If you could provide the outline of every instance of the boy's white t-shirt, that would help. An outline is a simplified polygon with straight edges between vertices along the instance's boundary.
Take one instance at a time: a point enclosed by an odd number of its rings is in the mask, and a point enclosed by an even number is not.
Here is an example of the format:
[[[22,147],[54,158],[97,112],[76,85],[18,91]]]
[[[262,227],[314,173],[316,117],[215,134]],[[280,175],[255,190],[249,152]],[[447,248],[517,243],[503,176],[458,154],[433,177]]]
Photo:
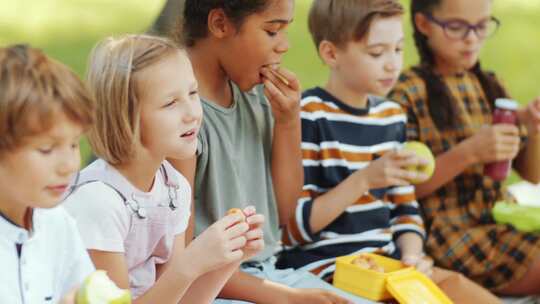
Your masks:
[[[121,253],[125,254],[129,275],[130,288],[135,298],[145,293],[156,282],[156,265],[166,263],[172,255],[173,243],[176,236],[185,232],[189,223],[191,199],[191,189],[187,180],[177,170],[172,170],[179,184],[176,194],[178,198],[176,210],[169,209],[169,188],[165,183],[165,179],[161,171],[157,171],[152,189],[148,192],[144,192],[136,188],[113,167],[103,160],[99,159],[88,166],[81,173],[81,177],[93,170],[93,175],[100,176],[99,180],[113,180],[133,194],[133,198],[144,208],[148,215],[146,219],[138,218],[136,213],[126,205],[121,196],[109,185],[99,181],[83,184],[66,199],[64,206],[75,219],[79,228],[84,243],[87,249]]]
[[[75,222],[62,207],[56,207],[52,209],[33,209],[32,224],[33,228],[31,232],[16,225],[0,215],[0,303],[19,304],[48,303],[58,303],[64,296],[82,283],[86,277],[94,271],[94,267],[81,240]]]

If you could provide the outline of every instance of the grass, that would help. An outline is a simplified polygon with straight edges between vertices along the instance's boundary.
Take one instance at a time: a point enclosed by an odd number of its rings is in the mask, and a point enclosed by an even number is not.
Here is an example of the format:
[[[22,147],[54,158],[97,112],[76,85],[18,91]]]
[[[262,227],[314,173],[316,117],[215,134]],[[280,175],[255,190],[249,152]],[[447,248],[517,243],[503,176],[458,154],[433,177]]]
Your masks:
[[[165,1],[132,0],[4,0],[0,5],[0,45],[22,42],[26,42],[43,49],[50,55],[69,65],[80,75],[84,74],[87,57],[93,45],[103,37],[114,34],[139,32],[147,29]],[[483,67],[494,70],[501,76],[512,95],[523,104],[540,94],[540,39],[540,2],[529,0],[497,0],[495,4],[494,14],[501,20],[503,25],[497,35],[488,41],[482,55]],[[306,21],[310,0],[297,0],[295,20],[289,30],[291,48],[284,60],[284,65],[297,73],[305,89],[325,82],[327,73],[316,54],[307,30]],[[405,61],[407,66],[417,62],[410,31],[408,15],[406,21],[407,40],[405,50]],[[83,157],[89,156],[88,145],[83,145]],[[407,6],[409,0],[402,2]]]

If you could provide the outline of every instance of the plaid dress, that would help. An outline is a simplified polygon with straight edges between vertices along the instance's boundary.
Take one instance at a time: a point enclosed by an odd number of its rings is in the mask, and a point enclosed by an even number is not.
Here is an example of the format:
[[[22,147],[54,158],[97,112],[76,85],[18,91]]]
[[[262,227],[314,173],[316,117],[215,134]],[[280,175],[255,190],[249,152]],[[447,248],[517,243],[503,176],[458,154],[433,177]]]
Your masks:
[[[536,258],[540,256],[540,240],[538,235],[519,232],[509,226],[495,224],[491,212],[494,202],[504,198],[506,193],[502,185],[483,174],[483,164],[474,164],[451,181],[420,201],[428,232],[427,251],[440,266],[458,271],[487,287],[495,291],[503,287],[508,283],[521,278]],[[427,144],[436,156],[451,149],[463,140],[477,132],[479,128],[492,122],[492,107],[487,101],[478,79],[472,72],[445,77],[444,81],[455,103],[457,114],[455,118],[458,126],[447,130],[439,131],[429,114],[425,83],[413,70],[402,73],[398,83],[391,94],[390,99],[398,102],[406,109],[408,118],[407,133],[408,140],[418,140]]]

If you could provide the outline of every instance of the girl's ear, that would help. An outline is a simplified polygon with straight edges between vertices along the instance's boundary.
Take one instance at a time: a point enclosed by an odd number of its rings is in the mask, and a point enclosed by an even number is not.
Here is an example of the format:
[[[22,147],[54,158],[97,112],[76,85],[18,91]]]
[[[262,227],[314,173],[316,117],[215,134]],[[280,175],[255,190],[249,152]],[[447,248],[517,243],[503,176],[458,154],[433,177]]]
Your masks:
[[[323,40],[319,45],[319,55],[320,57],[326,65],[330,68],[335,68],[337,64],[337,60],[339,55],[338,53],[338,49],[335,44],[329,41],[325,40]]]
[[[230,22],[225,13],[222,9],[214,9],[209,12],[208,18],[208,32],[213,36],[217,38],[223,38],[227,36],[234,31],[234,25]]]
[[[418,29],[419,32],[426,36],[428,36],[430,32],[430,22],[423,13],[416,13],[414,17],[414,21],[417,29]]]

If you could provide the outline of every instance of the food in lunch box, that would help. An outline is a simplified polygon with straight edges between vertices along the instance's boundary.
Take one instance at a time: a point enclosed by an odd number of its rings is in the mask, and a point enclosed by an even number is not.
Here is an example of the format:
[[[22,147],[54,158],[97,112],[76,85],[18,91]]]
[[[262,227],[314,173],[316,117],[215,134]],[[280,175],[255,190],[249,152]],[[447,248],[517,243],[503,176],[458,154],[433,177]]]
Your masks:
[[[371,257],[366,255],[359,255],[359,256],[355,258],[351,263],[362,268],[367,269],[378,272],[385,272],[385,268],[377,264],[375,260]]]
[[[118,288],[114,282],[109,279],[105,271],[101,270],[97,270],[86,278],[83,284],[77,293],[76,304],[131,304],[131,294],[129,290],[122,289]]]
[[[245,215],[241,209],[237,208],[232,208],[228,210],[226,214],[228,215],[233,214],[240,214],[242,217],[242,221],[245,221],[246,219]]]

